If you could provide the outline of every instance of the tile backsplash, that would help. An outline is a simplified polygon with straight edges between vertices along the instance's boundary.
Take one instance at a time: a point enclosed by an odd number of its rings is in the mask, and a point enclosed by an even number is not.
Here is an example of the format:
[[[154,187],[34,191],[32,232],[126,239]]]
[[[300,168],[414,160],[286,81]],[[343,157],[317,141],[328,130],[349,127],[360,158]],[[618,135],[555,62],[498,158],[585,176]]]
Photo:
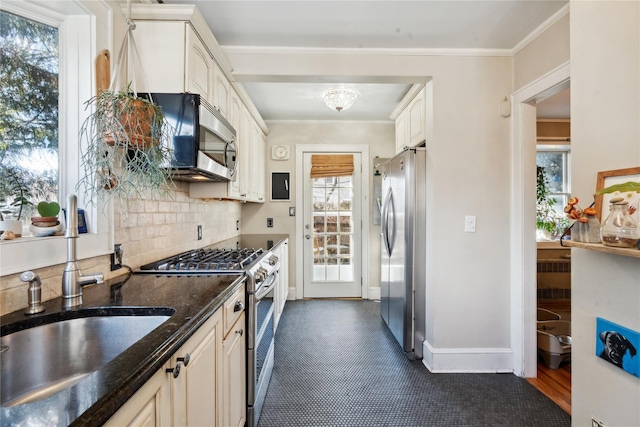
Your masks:
[[[128,211],[114,214],[114,243],[122,245],[123,255],[123,264],[135,269],[144,264],[173,254],[194,248],[206,246],[238,235],[241,231],[236,229],[236,222],[240,220],[241,203],[209,199],[193,199],[188,197],[188,183],[176,182],[176,190],[161,201],[133,199],[128,202]],[[27,307],[27,284],[20,281],[18,273],[0,277],[0,316]],[[42,283],[42,297],[43,301],[61,296],[61,282],[64,263],[54,266],[33,270],[40,276]],[[110,272],[110,256],[102,256],[79,261],[80,267],[84,273],[103,272],[106,279],[127,273],[126,267]],[[202,240],[197,240],[197,225],[202,225]],[[116,203],[115,211],[119,210]]]

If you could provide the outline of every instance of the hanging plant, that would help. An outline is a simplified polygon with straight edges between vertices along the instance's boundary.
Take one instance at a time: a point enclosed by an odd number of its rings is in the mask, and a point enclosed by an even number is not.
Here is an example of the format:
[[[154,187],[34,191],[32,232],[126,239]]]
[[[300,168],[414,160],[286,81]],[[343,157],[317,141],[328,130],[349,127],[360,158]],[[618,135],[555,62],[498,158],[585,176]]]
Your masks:
[[[81,161],[84,173],[77,187],[83,189],[88,200],[95,204],[99,201],[107,202],[115,198],[126,207],[129,198],[140,198],[161,199],[173,188],[169,167],[172,154],[168,147],[174,132],[165,119],[161,107],[155,104],[150,96],[137,96],[134,80],[118,91],[115,88],[118,78],[117,74],[125,51],[129,52],[129,64],[133,64],[135,60],[131,54],[135,47],[132,30],[136,28],[134,22],[128,19],[129,25],[115,68],[116,72],[113,78],[109,89],[100,92],[85,103],[85,108],[91,112],[81,127],[80,138],[84,146]]]

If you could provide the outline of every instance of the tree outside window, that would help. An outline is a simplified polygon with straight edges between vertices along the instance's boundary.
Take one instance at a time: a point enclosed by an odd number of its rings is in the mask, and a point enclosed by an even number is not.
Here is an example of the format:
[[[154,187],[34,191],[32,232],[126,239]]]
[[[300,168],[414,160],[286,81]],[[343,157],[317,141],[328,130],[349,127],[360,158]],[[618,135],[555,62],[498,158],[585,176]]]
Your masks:
[[[58,145],[59,141],[58,124],[58,71],[59,67],[58,50],[58,29],[1,10],[0,15],[0,209],[5,216],[16,218],[21,207],[23,222],[30,217],[39,201],[58,201]],[[22,198],[18,189],[22,189]]]

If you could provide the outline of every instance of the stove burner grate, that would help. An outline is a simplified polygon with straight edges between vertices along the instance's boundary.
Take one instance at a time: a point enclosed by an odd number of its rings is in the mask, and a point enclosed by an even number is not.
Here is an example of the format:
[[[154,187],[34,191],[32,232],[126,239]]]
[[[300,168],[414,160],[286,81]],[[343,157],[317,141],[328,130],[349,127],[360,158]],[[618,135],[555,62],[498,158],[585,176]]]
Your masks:
[[[246,268],[262,255],[263,249],[222,249],[204,248],[185,252],[154,262],[141,266],[140,270],[167,271],[204,271],[227,270],[242,270]]]

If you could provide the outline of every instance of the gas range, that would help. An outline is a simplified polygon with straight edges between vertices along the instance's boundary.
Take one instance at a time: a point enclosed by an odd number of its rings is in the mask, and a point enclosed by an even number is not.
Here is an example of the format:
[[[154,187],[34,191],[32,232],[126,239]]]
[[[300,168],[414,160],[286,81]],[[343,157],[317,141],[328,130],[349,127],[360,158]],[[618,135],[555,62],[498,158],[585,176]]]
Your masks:
[[[244,272],[248,270],[256,260],[262,257],[265,252],[263,249],[251,249],[247,248],[239,249],[211,248],[202,248],[188,251],[175,255],[150,263],[144,265],[135,273],[158,274],[181,274],[196,273],[201,274],[227,272]]]

